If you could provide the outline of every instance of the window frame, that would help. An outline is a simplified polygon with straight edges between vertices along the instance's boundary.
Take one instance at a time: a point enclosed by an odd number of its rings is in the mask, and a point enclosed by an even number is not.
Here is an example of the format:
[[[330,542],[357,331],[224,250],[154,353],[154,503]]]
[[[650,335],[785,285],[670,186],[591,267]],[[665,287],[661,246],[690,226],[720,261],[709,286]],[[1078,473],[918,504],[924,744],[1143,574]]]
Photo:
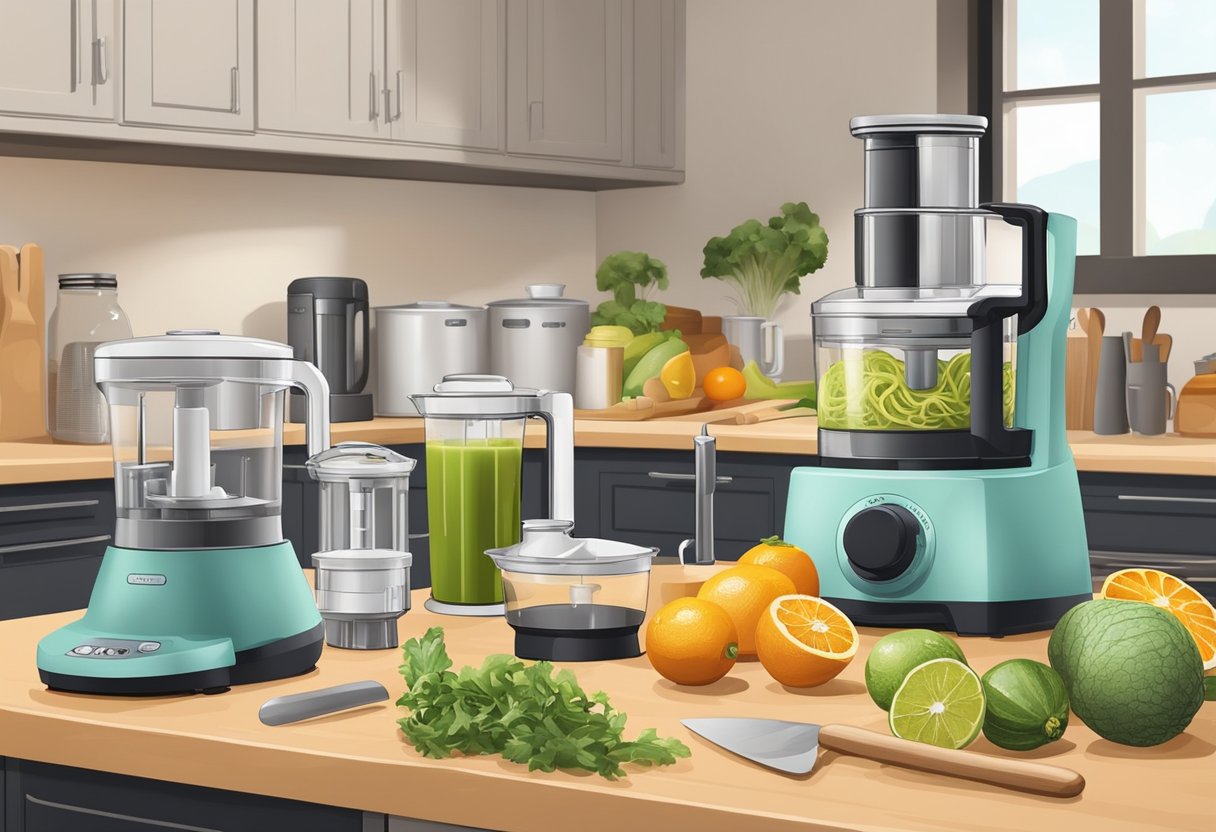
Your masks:
[[[1064,99],[1070,96],[1097,96],[1100,102],[1100,255],[1077,256],[1075,287],[1076,294],[1216,294],[1216,254],[1174,255],[1133,255],[1136,227],[1137,142],[1136,95],[1141,90],[1216,83],[1216,72],[1135,79],[1136,62],[1143,56],[1136,51],[1136,22],[1143,0],[1101,0],[1099,31],[1099,81],[1093,84],[1011,91],[1004,91],[1004,38],[1005,0],[980,1],[974,5],[976,28],[976,109],[989,120],[988,142],[981,142],[980,196],[983,201],[1002,201],[1004,162],[1004,109],[1008,101]]]

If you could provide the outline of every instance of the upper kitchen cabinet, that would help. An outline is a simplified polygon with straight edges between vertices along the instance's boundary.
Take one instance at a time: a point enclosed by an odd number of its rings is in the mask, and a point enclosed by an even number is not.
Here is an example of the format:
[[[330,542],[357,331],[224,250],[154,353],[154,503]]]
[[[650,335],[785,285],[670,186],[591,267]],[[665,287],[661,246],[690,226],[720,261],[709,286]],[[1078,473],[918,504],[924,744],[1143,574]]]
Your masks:
[[[252,131],[254,127],[254,0],[126,0],[124,34],[124,121],[128,123],[235,131]]]
[[[624,58],[625,46],[632,52],[633,3],[620,0],[507,0],[507,151],[511,154],[529,154],[611,162],[625,162],[625,115],[633,62]]]
[[[115,115],[112,73],[115,18],[114,0],[0,0],[0,30],[6,37],[0,52],[0,112],[21,114],[88,119],[113,119]]]
[[[657,168],[682,167],[682,158],[678,158],[677,150],[683,147],[683,126],[685,0],[641,0],[634,5],[633,39],[633,164],[638,167]]]
[[[257,7],[257,124],[259,129],[308,134],[378,138],[389,137],[385,82],[384,0],[259,0]]]
[[[393,138],[409,142],[492,150],[502,149],[502,80],[505,44],[505,0],[388,0],[387,19],[388,80],[386,102]]]

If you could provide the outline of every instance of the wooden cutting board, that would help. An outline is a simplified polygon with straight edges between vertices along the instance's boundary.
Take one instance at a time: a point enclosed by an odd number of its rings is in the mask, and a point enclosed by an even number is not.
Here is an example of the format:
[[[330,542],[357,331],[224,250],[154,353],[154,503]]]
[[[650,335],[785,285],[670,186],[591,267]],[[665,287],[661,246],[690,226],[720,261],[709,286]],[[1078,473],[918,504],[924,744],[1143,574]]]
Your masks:
[[[0,441],[18,441],[46,437],[45,417],[44,310],[43,260],[41,250],[36,244],[28,244],[19,251],[12,246],[0,246],[0,374],[0,398],[4,403],[0,416]]]
[[[1085,381],[1088,360],[1088,339],[1084,337],[1068,337],[1066,344],[1066,426],[1067,430],[1081,430],[1084,426]]]
[[[661,402],[644,396],[637,397],[620,403],[610,408],[598,410],[574,410],[574,417],[578,419],[612,421],[639,421],[695,412],[709,408],[714,403],[702,394],[697,394],[685,399]]]

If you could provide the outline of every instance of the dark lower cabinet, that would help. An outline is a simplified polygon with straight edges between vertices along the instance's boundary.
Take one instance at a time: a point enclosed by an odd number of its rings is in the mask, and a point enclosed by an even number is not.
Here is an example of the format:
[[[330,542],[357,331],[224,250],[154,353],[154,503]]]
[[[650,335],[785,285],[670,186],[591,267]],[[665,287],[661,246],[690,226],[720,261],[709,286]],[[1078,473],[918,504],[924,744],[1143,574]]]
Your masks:
[[[582,448],[576,450],[576,533],[580,536],[599,537],[658,547],[663,555],[675,555],[681,541],[695,536],[695,502],[693,481],[685,477],[694,473],[693,452]],[[794,467],[819,464],[816,456],[737,453],[722,452],[717,455],[717,476],[732,478],[730,482],[717,485],[714,502],[716,559],[733,561],[764,537],[783,533],[790,473]]]
[[[384,829],[384,816],[366,816],[362,811],[112,774],[34,762],[6,759],[3,766],[4,808],[0,832],[154,832],[160,830],[179,832],[263,832],[286,829],[292,832],[364,832],[368,829]]]
[[[82,608],[86,606],[106,547],[111,543],[115,524],[113,485],[111,480],[0,486],[0,620]]]
[[[1135,567],[1163,569],[1189,582],[1209,598],[1216,601],[1216,478],[1210,477],[1082,472],[1080,476],[1086,528],[1095,583],[1118,569]]]

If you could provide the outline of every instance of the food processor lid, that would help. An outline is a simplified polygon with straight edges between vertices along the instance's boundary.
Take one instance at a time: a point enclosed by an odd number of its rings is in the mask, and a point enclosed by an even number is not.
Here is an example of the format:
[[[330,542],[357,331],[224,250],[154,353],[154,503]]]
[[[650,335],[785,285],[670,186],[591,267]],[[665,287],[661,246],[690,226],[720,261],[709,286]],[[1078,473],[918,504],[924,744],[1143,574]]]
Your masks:
[[[542,392],[532,388],[515,387],[505,376],[481,374],[449,374],[434,386],[434,392],[414,394],[409,396],[423,417],[475,419],[496,418],[519,418],[541,414],[543,410]]]
[[[164,335],[150,336],[107,342],[99,345],[93,354],[96,359],[130,358],[149,359],[185,359],[202,358],[245,359],[293,359],[294,353],[290,346],[277,342],[241,336],[222,335],[216,330],[171,330]]]
[[[813,303],[811,308],[816,334],[834,328],[833,319],[885,321],[884,327],[893,319],[949,321],[953,319],[957,323],[942,323],[949,334],[964,334],[972,331],[971,313],[981,305],[994,300],[1021,298],[1022,289],[1019,284],[992,284],[979,285],[893,287],[851,286],[828,294]],[[917,330],[925,327],[913,324],[912,329]]]
[[[856,116],[850,119],[850,131],[853,136],[863,137],[869,135],[888,133],[914,133],[982,136],[987,129],[988,121],[986,117],[969,115],[939,114],[885,114]]]
[[[419,315],[460,313],[465,314],[476,314],[485,312],[485,307],[457,304],[444,301],[418,301],[405,304],[374,307],[377,314],[396,314]]]
[[[332,571],[376,571],[406,568],[412,566],[412,553],[389,549],[341,549],[315,553],[312,557],[314,568]]]
[[[574,525],[572,521],[556,519],[523,520],[521,542],[512,546],[487,550],[486,555],[492,558],[499,568],[508,571],[538,574],[626,574],[649,571],[652,559],[659,553],[656,548],[597,538],[575,538],[570,535]]]
[[[341,443],[309,458],[304,465],[313,479],[327,482],[372,479],[407,478],[417,465],[416,461],[392,450],[375,444],[357,441]]]

